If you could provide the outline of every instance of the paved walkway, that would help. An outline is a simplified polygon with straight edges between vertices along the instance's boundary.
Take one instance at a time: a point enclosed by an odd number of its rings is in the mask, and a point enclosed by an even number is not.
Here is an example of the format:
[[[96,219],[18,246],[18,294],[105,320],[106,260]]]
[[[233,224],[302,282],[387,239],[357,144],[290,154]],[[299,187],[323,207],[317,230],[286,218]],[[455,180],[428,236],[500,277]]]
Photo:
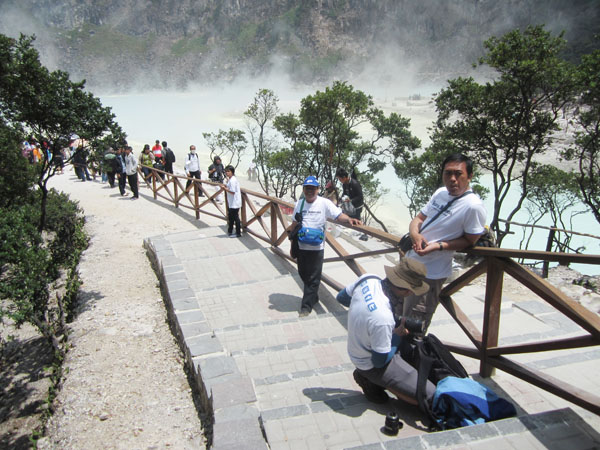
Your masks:
[[[359,448],[370,449],[418,448],[511,449],[537,448],[580,449],[600,448],[600,418],[502,372],[483,382],[517,405],[519,418],[439,433],[427,433],[419,409],[394,400],[383,406],[368,403],[352,377],[353,368],[346,351],[346,310],[335,301],[335,293],[325,286],[320,287],[320,304],[309,317],[298,319],[302,285],[294,266],[271,252],[262,242],[245,235],[240,239],[230,239],[221,225],[190,232],[147,238],[145,245],[158,273],[173,325],[198,383],[198,394],[203,405],[210,412],[206,422],[213,422],[212,441],[214,448],[329,449]],[[581,331],[543,303],[532,298],[513,303],[508,298],[503,300],[500,336],[503,343],[534,339],[576,335]],[[596,393],[600,371],[600,349],[591,347],[582,350],[529,355],[518,359],[557,378],[573,381],[584,390]],[[467,339],[443,308],[439,308],[429,331],[444,340],[467,345]],[[472,321],[482,323],[483,294],[481,287],[469,286],[455,296]],[[397,411],[404,425],[397,437],[388,437],[381,432],[386,412]],[[326,266],[327,274],[344,283],[355,277],[342,264]],[[361,263],[367,270],[383,276],[383,265],[390,264],[383,256]],[[478,373],[478,361],[459,357],[470,374]]]

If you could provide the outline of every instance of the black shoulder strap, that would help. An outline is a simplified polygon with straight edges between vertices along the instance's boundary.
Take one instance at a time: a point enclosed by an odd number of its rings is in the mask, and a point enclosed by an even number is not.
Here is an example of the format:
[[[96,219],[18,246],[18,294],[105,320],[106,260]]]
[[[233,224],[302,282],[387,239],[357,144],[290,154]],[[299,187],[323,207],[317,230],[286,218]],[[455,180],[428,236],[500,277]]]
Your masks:
[[[426,354],[424,347],[424,340],[420,340],[416,342],[417,350],[419,357],[419,361],[417,385],[416,395],[419,407],[423,412],[427,414],[429,421],[429,429],[441,429],[440,425],[432,411],[431,406],[427,401],[426,396],[426,385],[434,360],[435,359]]]
[[[445,211],[456,201],[465,196],[473,192],[469,190],[459,196],[454,198],[447,203],[430,221],[423,225],[419,231],[420,232],[421,232],[434,221]]]

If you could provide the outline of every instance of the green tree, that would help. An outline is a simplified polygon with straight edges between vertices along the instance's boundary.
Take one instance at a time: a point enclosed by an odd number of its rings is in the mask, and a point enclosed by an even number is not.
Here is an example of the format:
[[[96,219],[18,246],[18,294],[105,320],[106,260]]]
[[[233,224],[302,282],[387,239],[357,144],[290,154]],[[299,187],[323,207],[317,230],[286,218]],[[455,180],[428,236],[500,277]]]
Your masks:
[[[596,219],[600,224],[600,49],[584,57],[578,71],[580,86],[580,93],[579,102],[576,110],[578,114],[574,117],[580,129],[576,132],[575,144],[562,154],[566,159],[577,163],[577,180],[583,201],[591,210]]]
[[[210,156],[211,160],[213,160],[215,156],[219,156],[223,162],[224,166],[232,165],[235,169],[239,165],[240,159],[247,146],[247,139],[246,139],[243,131],[231,128],[229,131],[219,130],[217,134],[209,133],[203,133],[203,137],[207,142],[207,144],[211,151]]]
[[[573,99],[576,86],[573,67],[558,56],[566,43],[561,36],[554,37],[541,26],[529,27],[524,31],[515,30],[499,38],[493,37],[484,43],[487,52],[479,61],[479,65],[487,65],[496,71],[497,79],[481,85],[472,78],[458,78],[449,81],[449,85],[436,96],[436,105],[439,116],[433,130],[431,151],[438,153],[461,152],[471,157],[478,168],[491,174],[494,205],[490,226],[496,233],[499,245],[510,230],[510,223],[498,221],[503,217],[509,222],[521,208],[529,192],[529,176],[536,163],[536,158],[550,150],[553,140],[552,134],[559,129],[558,122],[559,114],[564,106]],[[517,199],[514,205],[507,206],[506,200],[511,196]]]
[[[250,137],[250,143],[253,149],[254,155],[253,159],[258,169],[258,180],[261,187],[268,196],[272,190],[275,195],[281,197],[287,193],[284,187],[285,174],[278,170],[277,167],[283,167],[290,162],[288,158],[292,156],[285,152],[279,155],[273,161],[272,156],[278,150],[276,137],[272,133],[272,122],[279,112],[278,99],[274,92],[268,89],[259,89],[253,100],[244,113],[246,120],[246,124]]]
[[[22,35],[17,41],[0,34],[0,56],[2,60],[0,76],[0,102],[2,118],[10,128],[23,131],[41,143],[46,142],[51,153],[55,154],[68,145],[73,135],[77,135],[86,142],[94,142],[109,135],[117,136],[113,140],[122,140],[125,136],[116,122],[110,108],[103,107],[99,99],[84,90],[85,81],[77,82],[70,81],[68,74],[61,71],[50,71],[40,63],[38,51],[31,45],[35,38]],[[38,228],[42,231],[45,226],[48,191],[47,182],[55,174],[56,168],[48,159],[46,153],[42,151],[43,155],[38,176],[37,183],[41,193],[40,206],[41,213]]]
[[[333,180],[337,168],[343,167],[350,171],[361,166],[363,189],[372,194],[366,199],[374,202],[383,191],[375,177],[388,164],[419,147],[421,142],[409,132],[410,120],[395,113],[386,116],[381,109],[375,108],[372,97],[344,82],[337,81],[323,91],[319,91],[302,99],[299,113],[277,116],[274,121],[274,126],[280,133],[292,152],[295,164],[289,164],[289,160],[284,160],[288,166],[279,168],[289,174],[288,180],[291,192],[308,175],[314,175],[323,181]]]

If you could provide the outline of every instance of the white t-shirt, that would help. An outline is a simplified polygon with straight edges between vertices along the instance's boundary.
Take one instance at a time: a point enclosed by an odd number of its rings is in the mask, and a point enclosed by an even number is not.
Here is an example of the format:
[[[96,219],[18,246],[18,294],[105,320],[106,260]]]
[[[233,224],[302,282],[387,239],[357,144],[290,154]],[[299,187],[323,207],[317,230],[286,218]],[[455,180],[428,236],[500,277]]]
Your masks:
[[[304,202],[302,213],[302,226],[311,228],[320,229],[325,233],[325,227],[327,218],[336,219],[342,212],[341,208],[338,207],[329,200],[319,196],[317,196],[315,200],[311,203],[301,200],[298,201],[293,212],[293,216],[294,218]],[[324,242],[319,245],[312,245],[299,242],[299,248],[305,250],[320,250],[324,249]]]
[[[352,363],[361,370],[369,370],[373,368],[372,357],[372,351],[380,353],[389,353],[391,349],[391,341],[395,323],[391,306],[389,300],[383,293],[380,280],[372,278],[363,281],[364,275],[354,283],[346,287],[346,293],[352,297],[348,313],[348,333],[347,350]]]
[[[229,208],[239,209],[242,205],[240,186],[238,181],[236,177],[232,176],[229,180],[227,184],[227,190],[235,192],[232,194],[227,191],[227,199]]]
[[[197,153],[189,153],[186,157],[185,165],[184,166],[186,171],[189,172],[195,172],[199,170],[200,170],[199,160],[198,155]]]
[[[482,201],[476,194],[470,193],[457,200],[430,225],[426,227],[422,234],[428,242],[446,241],[458,238],[466,234],[483,234],[486,220],[486,211]],[[419,256],[412,249],[406,256],[419,260],[427,267],[427,279],[439,279],[446,278],[452,273],[452,262],[455,251],[451,250],[438,251],[430,253],[424,256]],[[455,198],[449,194],[446,188],[442,187],[435,192],[428,203],[420,212],[427,217],[421,227],[425,226],[448,202]]]

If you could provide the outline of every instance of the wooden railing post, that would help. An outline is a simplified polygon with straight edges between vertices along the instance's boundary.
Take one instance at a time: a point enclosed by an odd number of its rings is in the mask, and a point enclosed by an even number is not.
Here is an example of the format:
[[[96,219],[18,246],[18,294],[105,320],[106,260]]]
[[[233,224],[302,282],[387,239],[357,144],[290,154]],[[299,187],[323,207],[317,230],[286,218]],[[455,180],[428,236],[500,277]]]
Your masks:
[[[194,182],[194,206],[196,220],[200,218],[200,210],[199,199],[198,184],[194,178],[193,184]]]
[[[487,348],[498,346],[501,304],[504,269],[497,258],[493,257],[486,257],[487,263],[487,273],[485,299],[482,338],[482,352],[480,364],[480,375],[483,377],[489,377],[493,375],[495,369],[491,365],[487,364],[488,355]]]
[[[151,171],[152,180],[152,184],[153,196],[156,201],[157,199],[157,194],[156,183],[156,179],[154,170]]]
[[[549,252],[552,250],[552,244],[554,239],[555,233],[556,230],[552,228],[549,232],[548,237],[546,248],[546,251]],[[542,272],[542,278],[548,278],[549,265],[549,261],[544,259],[543,263]]]
[[[277,224],[278,222],[278,218],[276,208],[280,208],[277,204],[273,203],[271,203],[271,212],[270,210],[271,218],[271,245],[275,245],[275,244],[277,240],[278,232],[278,228]]]

